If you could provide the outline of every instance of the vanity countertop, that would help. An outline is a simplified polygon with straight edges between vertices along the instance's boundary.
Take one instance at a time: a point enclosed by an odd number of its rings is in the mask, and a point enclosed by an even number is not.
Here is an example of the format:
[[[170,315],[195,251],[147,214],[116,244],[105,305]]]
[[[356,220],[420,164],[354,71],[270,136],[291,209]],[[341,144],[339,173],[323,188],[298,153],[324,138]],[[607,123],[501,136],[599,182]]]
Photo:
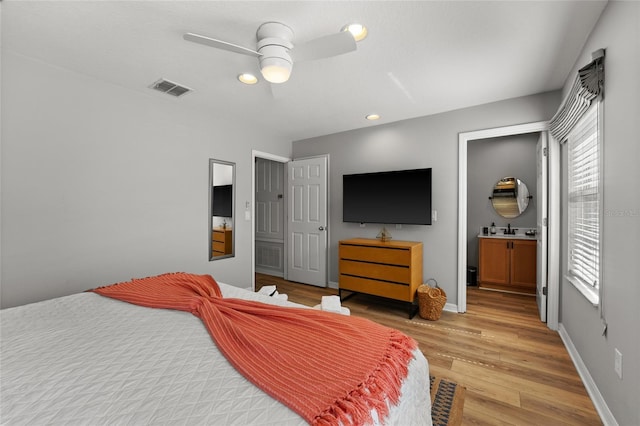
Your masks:
[[[478,238],[482,238],[505,239],[511,239],[532,240],[536,240],[536,235],[530,236],[523,234],[514,234],[506,235],[502,233],[498,233],[494,234],[485,235],[481,234],[478,234]]]

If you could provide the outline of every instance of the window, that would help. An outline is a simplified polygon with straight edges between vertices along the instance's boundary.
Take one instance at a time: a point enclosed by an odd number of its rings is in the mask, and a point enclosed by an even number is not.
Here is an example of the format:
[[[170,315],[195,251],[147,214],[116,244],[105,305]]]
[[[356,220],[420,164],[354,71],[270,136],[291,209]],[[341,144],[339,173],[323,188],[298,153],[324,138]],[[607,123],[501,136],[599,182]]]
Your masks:
[[[599,108],[600,102],[595,101],[589,109],[570,132],[567,139],[568,155],[568,278],[587,298],[591,302],[596,306],[599,302],[601,238],[601,214],[602,196],[601,173],[601,140],[599,132]]]

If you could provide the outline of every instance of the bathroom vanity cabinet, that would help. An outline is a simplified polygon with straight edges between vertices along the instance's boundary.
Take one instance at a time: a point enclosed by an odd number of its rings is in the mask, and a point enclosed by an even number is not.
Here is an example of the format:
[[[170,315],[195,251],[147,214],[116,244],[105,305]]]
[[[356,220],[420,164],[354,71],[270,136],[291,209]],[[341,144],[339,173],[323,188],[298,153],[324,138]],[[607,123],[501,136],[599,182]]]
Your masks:
[[[536,288],[536,239],[529,237],[520,238],[512,236],[479,236],[479,277],[478,284],[480,288],[531,294],[535,294]]]

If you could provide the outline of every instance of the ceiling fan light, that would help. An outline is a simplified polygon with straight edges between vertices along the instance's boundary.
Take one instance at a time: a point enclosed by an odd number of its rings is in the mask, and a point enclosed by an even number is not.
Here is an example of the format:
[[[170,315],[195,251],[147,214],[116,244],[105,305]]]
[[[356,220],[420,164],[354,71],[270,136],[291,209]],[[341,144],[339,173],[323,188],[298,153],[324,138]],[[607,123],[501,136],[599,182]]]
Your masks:
[[[289,80],[292,69],[292,63],[282,58],[274,57],[260,58],[261,72],[266,81],[273,83],[283,83]]]
[[[363,25],[358,23],[354,23],[346,25],[342,28],[342,31],[349,31],[353,36],[356,42],[363,40],[368,34],[367,28]]]

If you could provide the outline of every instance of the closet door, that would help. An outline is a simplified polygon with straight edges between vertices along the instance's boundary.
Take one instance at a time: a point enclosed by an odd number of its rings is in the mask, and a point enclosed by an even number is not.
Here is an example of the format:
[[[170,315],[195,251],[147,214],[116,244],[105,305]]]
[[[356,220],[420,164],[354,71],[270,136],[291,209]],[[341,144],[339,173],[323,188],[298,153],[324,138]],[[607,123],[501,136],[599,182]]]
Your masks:
[[[255,171],[256,178],[255,187],[256,191],[255,200],[255,248],[256,252],[255,261],[256,272],[284,277],[284,258],[285,254],[284,247],[284,170],[285,164],[262,158],[256,158]]]

